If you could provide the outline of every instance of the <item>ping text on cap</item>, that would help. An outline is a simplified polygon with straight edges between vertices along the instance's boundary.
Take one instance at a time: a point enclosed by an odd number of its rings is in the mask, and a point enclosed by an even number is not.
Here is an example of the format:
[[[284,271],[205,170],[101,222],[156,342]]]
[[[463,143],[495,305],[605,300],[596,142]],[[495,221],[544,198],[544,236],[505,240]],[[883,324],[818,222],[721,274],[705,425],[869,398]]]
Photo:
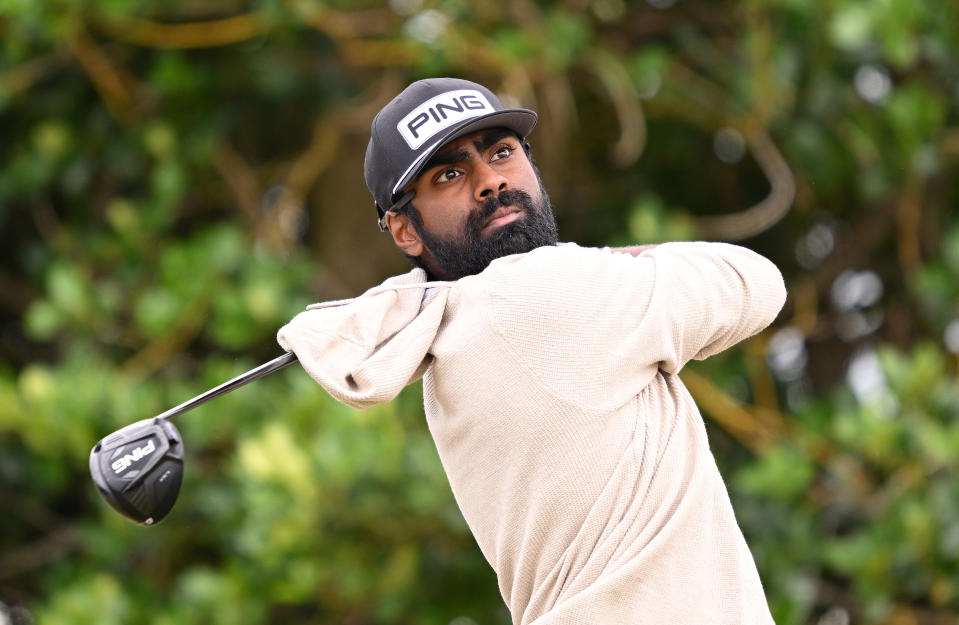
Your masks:
[[[415,150],[432,137],[443,130],[464,120],[496,111],[484,95],[478,91],[466,89],[451,91],[438,95],[422,103],[405,116],[397,125],[397,129],[411,149]]]

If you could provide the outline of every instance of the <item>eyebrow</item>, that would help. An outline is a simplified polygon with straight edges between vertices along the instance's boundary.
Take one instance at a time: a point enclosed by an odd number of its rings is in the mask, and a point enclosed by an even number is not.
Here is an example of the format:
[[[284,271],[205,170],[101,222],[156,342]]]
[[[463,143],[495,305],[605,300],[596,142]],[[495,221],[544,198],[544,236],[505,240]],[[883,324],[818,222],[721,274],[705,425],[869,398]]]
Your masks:
[[[438,153],[429,159],[421,171],[426,172],[436,167],[463,162],[469,160],[469,153],[465,150],[451,150]]]
[[[488,132],[483,134],[479,140],[473,142],[478,152],[482,152],[508,136],[517,136],[514,131],[503,128],[495,128]]]
[[[421,171],[426,172],[436,167],[468,161],[470,157],[470,152],[459,149],[439,152],[429,159]],[[477,140],[472,143],[478,152],[482,152],[508,136],[516,136],[516,132],[503,128],[497,128],[485,133]]]

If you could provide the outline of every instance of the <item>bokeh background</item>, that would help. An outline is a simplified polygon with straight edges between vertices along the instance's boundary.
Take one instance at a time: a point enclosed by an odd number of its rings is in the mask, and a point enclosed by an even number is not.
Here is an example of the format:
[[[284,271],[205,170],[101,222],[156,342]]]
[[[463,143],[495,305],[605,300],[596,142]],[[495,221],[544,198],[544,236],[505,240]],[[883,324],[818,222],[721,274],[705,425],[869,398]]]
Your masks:
[[[513,104],[535,108],[542,118],[531,139],[565,239],[598,246],[697,238],[738,242],[774,259],[787,278],[789,301],[772,328],[727,353],[689,367],[682,376],[702,409],[714,449],[779,625],[954,624],[959,616],[959,11],[953,0],[355,0],[0,0],[0,624],[336,624],[495,625],[509,623],[493,577],[456,508],[424,423],[418,384],[387,405],[356,413],[333,402],[299,367],[287,368],[177,419],[187,444],[186,477],[179,503],[156,528],[134,527],[101,502],[87,475],[87,454],[97,439],[130,422],[151,416],[279,354],[274,331],[309,302],[351,296],[408,267],[379,229],[361,171],[371,118],[379,108],[414,78],[451,74],[485,83]]]

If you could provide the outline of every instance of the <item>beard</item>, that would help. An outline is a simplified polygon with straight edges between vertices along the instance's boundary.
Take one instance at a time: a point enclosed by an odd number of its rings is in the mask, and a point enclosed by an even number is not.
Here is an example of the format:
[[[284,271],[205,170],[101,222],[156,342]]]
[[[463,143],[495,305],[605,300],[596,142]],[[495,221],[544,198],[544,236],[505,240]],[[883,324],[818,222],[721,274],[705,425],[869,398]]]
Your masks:
[[[509,189],[487,198],[481,206],[468,215],[461,237],[445,237],[434,234],[424,227],[421,215],[412,203],[407,206],[410,222],[438,269],[454,280],[482,272],[494,259],[514,254],[525,253],[542,246],[555,245],[558,240],[558,230],[547,193],[540,180],[540,198],[537,202],[525,190]],[[516,220],[495,229],[484,236],[482,230],[485,223],[501,206],[516,206],[523,209],[524,214]],[[432,277],[433,271],[423,261],[422,256],[412,260]]]

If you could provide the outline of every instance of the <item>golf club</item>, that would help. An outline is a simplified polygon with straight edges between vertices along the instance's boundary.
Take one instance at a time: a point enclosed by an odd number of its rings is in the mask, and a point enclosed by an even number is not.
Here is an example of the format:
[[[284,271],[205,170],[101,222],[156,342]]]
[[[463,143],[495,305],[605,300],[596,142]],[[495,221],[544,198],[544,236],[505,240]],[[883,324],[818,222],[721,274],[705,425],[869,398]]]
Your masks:
[[[138,524],[149,526],[163,519],[174,505],[182,482],[183,468],[183,444],[181,434],[169,419],[297,361],[296,355],[290,352],[271,360],[154,417],[133,423],[100,440],[91,451],[89,463],[92,479],[103,498],[120,514]]]

